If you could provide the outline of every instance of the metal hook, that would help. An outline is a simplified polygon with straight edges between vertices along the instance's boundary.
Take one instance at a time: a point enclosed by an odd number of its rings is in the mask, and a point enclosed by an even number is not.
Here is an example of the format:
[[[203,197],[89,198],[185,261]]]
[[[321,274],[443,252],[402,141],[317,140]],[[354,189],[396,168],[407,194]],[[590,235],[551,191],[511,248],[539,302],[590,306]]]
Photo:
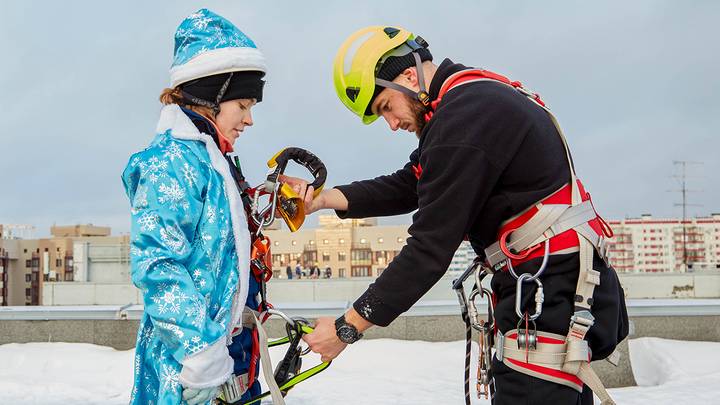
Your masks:
[[[519,276],[516,284],[516,288],[515,311],[519,318],[523,318],[524,317],[522,309],[522,287],[523,283],[532,279],[536,282],[537,288],[535,295],[535,313],[529,316],[529,320],[533,321],[541,315],[542,311],[542,307],[544,300],[544,295],[542,282],[537,278],[533,278],[533,276],[527,273],[524,273]]]
[[[545,270],[548,262],[549,256],[549,239],[544,242],[544,253],[543,260],[537,272],[529,278],[528,277],[527,282],[533,281],[539,277]],[[518,276],[515,271],[512,264],[512,261],[509,257],[507,260],[507,265],[508,269],[514,278],[517,280]]]

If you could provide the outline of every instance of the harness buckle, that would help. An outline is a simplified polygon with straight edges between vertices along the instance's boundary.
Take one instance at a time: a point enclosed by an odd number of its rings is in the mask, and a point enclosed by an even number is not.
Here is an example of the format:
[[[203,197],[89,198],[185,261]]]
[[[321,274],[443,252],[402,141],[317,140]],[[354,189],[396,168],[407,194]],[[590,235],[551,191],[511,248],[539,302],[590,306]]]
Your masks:
[[[576,312],[571,316],[571,320],[570,324],[572,329],[573,324],[579,324],[588,328],[592,327],[594,325],[595,319],[591,312],[587,310],[581,310]]]
[[[502,362],[504,358],[504,345],[505,335],[501,332],[498,330],[495,336],[495,356],[497,360]]]
[[[235,376],[235,374],[231,374],[230,378],[226,382],[221,385],[222,396],[224,401],[231,403],[239,401],[248,388],[248,375],[244,374],[239,376]]]

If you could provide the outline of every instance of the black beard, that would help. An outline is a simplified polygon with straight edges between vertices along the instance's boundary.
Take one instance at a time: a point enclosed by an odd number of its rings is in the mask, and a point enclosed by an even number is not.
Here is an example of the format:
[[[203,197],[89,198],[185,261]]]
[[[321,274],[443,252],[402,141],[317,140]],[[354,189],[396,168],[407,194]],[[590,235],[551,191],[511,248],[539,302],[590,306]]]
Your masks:
[[[415,133],[418,139],[420,138],[420,135],[426,124],[425,119],[425,113],[427,112],[427,108],[419,101],[413,98],[406,94],[407,99],[409,103],[410,111],[413,116],[414,122],[416,129]]]

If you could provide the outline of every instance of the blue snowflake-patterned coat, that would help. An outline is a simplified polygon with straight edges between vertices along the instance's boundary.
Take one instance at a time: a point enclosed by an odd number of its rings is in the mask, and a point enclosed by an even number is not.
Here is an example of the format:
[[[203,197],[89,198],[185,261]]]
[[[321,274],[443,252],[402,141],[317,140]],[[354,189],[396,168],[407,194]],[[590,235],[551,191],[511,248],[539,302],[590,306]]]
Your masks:
[[[148,148],[132,156],[123,174],[123,181],[132,206],[131,257],[133,282],[143,293],[145,310],[138,333],[131,404],[180,404],[182,385],[187,385],[181,374],[184,365],[193,363],[196,374],[204,381],[194,384],[199,388],[217,386],[227,380],[233,368],[227,349],[231,329],[239,320],[248,295],[250,241],[246,217],[239,194],[226,161],[210,136],[201,134],[177,104],[163,107],[154,140]]]

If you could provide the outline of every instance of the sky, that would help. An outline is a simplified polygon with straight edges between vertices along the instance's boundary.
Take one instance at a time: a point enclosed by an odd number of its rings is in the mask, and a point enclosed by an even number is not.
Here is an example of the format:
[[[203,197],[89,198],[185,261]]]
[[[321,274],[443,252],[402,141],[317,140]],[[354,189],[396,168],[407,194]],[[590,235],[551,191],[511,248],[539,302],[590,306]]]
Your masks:
[[[247,176],[253,184],[261,182],[268,158],[283,147],[296,146],[313,151],[328,167],[328,187],[389,173],[403,166],[418,141],[413,133],[391,132],[383,120],[366,127],[336,97],[332,81],[332,61],[339,46],[352,32],[369,25],[398,25],[426,38],[437,63],[448,57],[454,61],[499,72],[540,93],[559,120],[570,143],[578,174],[592,194],[597,210],[608,220],[650,213],[658,217],[680,216],[678,185],[673,161],[703,162],[688,166],[688,188],[700,191],[688,194],[689,216],[720,212],[720,181],[713,176],[720,171],[720,104],[719,1],[642,1],[567,2],[553,1],[312,1],[129,1],[119,2],[73,1],[0,1],[0,37],[4,39],[0,67],[0,223],[36,225],[38,237],[47,235],[52,224],[90,223],[112,227],[114,235],[130,231],[129,205],[120,177],[130,155],[146,147],[153,137],[161,105],[156,98],[169,83],[174,31],[185,16],[204,6],[228,18],[253,39],[266,57],[269,69],[263,102],[253,109],[255,123],[235,144]],[[384,223],[411,223],[409,215],[380,221]],[[304,174],[298,168],[289,173]]]

